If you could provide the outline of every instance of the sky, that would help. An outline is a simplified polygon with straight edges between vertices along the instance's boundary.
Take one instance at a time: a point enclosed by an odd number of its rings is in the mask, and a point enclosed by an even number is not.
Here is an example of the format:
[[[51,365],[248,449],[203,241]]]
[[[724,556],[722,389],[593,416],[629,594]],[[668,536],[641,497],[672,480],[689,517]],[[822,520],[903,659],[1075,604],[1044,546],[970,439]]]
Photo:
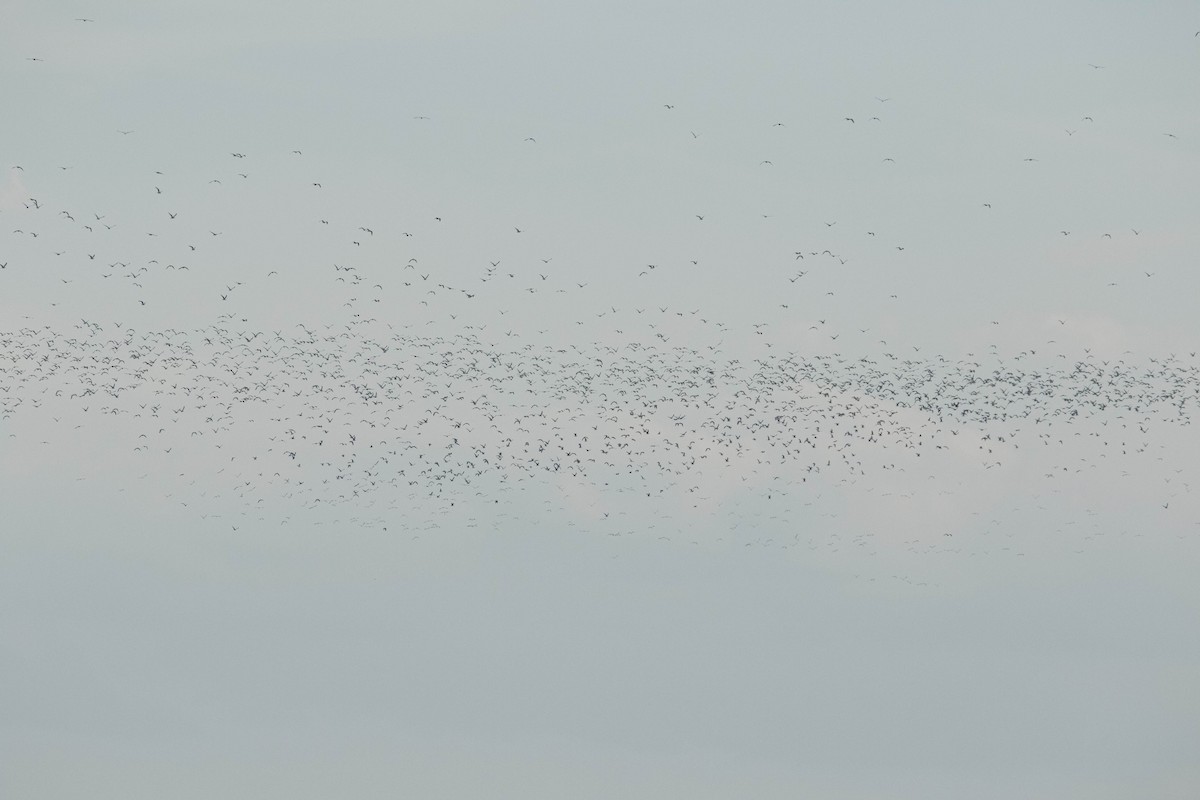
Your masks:
[[[415,2],[15,2],[0,12],[0,532],[1,794],[14,797],[610,797],[1191,798],[1200,784],[1197,613],[1197,346],[1200,15],[1186,2],[941,3]]]

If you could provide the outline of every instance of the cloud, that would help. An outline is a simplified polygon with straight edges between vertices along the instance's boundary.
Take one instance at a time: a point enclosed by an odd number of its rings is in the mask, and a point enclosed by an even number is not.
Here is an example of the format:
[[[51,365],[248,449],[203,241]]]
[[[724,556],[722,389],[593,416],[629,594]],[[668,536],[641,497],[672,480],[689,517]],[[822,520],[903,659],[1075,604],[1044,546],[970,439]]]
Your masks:
[[[22,208],[30,196],[28,191],[22,183],[19,170],[10,167],[5,185],[0,190],[0,212]]]

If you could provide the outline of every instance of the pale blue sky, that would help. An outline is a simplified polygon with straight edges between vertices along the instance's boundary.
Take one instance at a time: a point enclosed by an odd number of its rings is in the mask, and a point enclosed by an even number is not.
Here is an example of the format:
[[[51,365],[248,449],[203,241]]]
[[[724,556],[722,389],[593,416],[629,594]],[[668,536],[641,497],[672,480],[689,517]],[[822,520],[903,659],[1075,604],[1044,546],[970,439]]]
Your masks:
[[[600,3],[17,2],[0,12],[0,383],[0,663],[0,794],[24,798],[612,797],[1191,798],[1200,782],[1197,614],[1194,402],[1200,151],[1200,16],[1192,3]],[[613,465],[545,474],[513,460],[431,499],[431,464],[462,441],[483,454],[581,436],[627,438]],[[671,382],[632,385],[649,374],[713,378],[691,405]],[[792,418],[796,434],[819,442],[799,457],[760,423]],[[686,465],[736,435],[754,444],[725,462]],[[535,376],[528,385],[487,383],[502,363]],[[953,415],[1020,407],[1035,410],[1017,421]],[[476,372],[448,373],[440,352],[477,360]],[[944,415],[910,406],[918,383]],[[407,376],[409,396],[378,383],[381,375]],[[613,409],[648,399],[635,424]],[[585,372],[593,393],[561,391]],[[426,456],[399,481],[390,469]],[[959,380],[973,363],[984,388]]]

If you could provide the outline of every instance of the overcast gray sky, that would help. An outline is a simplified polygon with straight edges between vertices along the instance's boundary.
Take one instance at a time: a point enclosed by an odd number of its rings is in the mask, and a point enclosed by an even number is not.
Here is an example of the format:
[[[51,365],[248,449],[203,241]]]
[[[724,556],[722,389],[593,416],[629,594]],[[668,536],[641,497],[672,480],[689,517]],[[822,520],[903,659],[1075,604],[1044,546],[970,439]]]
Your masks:
[[[1192,798],[1200,781],[1200,710],[1195,477],[1200,220],[1200,17],[1193,3],[886,3],[206,2],[15,2],[0,13],[0,546],[0,794],[23,798],[613,797]]]

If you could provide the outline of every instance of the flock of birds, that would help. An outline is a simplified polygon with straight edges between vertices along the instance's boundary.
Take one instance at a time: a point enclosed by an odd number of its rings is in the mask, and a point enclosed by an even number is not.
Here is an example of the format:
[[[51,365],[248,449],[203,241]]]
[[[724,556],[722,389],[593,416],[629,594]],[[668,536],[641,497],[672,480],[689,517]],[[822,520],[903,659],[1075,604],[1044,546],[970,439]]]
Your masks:
[[[419,535],[428,528],[496,523],[506,515],[526,524],[567,508],[575,524],[616,537],[646,535],[668,541],[732,541],[739,526],[743,544],[837,550],[848,542],[810,523],[822,495],[858,485],[864,503],[887,504],[885,485],[907,498],[919,490],[944,495],[1035,468],[1045,493],[1082,481],[1157,478],[1141,512],[1168,515],[1189,501],[1190,486],[1160,434],[1183,441],[1200,398],[1200,363],[1191,355],[1138,365],[1085,360],[1048,369],[994,356],[976,361],[776,355],[745,361],[687,347],[528,344],[500,348],[469,334],[427,336],[364,320],[263,332],[227,316],[207,327],[143,331],[82,319],[68,331],[29,326],[0,334],[0,418],[10,446],[32,461],[65,448],[100,454],[76,459],[79,479],[164,478],[163,497],[235,531],[253,520],[348,522]],[[933,541],[912,538],[908,547],[958,551],[965,521],[947,520]],[[873,532],[844,533],[858,547],[870,546]]]
[[[71,181],[86,165],[10,164],[8,204],[0,212],[0,293],[20,292],[25,318],[0,321],[0,435],[24,457],[96,436],[102,456],[79,479],[102,477],[110,468],[169,480],[163,496],[235,530],[270,513],[283,524],[329,511],[361,524],[416,532],[465,507],[472,525],[509,513],[530,520],[555,510],[611,535],[696,540],[702,527],[721,540],[741,526],[744,545],[872,548],[870,531],[834,536],[785,530],[839,490],[901,494],[932,478],[940,495],[1020,473],[1044,490],[1104,473],[1139,481],[1145,513],[1189,510],[1190,484],[1171,459],[1172,445],[1185,440],[1200,397],[1196,352],[1161,355],[1072,353],[1052,341],[1013,355],[992,344],[955,357],[882,337],[871,319],[835,319],[819,303],[840,292],[877,292],[885,302],[904,300],[903,280],[858,282],[846,277],[848,263],[911,256],[907,242],[871,229],[840,239],[838,219],[814,220],[809,245],[780,249],[771,307],[750,327],[727,324],[718,298],[705,305],[679,300],[707,266],[702,249],[665,260],[649,256],[602,273],[566,265],[571,255],[534,255],[527,223],[508,224],[501,254],[455,264],[436,249],[455,238],[452,218],[433,210],[400,226],[346,219],[344,196],[326,200],[331,181],[308,167],[305,150],[281,147],[263,170],[273,177],[256,193],[256,158],[241,149],[211,155],[212,177],[201,180],[189,166],[143,170],[126,193],[99,200]],[[311,235],[267,265],[258,254],[274,237],[264,205],[281,194],[299,196]],[[917,549],[960,547],[962,514],[908,545]],[[320,319],[287,317],[291,302],[325,305]],[[1135,242],[1143,230],[1131,225],[1093,238]],[[881,113],[842,117],[845,126],[882,125]],[[137,142],[136,128],[114,130],[115,149]],[[193,324],[156,325],[158,310]],[[1151,280],[1157,271],[1138,265],[1130,273]],[[712,225],[710,213],[691,213],[697,226]],[[878,110],[895,105],[891,97],[875,97]]]

